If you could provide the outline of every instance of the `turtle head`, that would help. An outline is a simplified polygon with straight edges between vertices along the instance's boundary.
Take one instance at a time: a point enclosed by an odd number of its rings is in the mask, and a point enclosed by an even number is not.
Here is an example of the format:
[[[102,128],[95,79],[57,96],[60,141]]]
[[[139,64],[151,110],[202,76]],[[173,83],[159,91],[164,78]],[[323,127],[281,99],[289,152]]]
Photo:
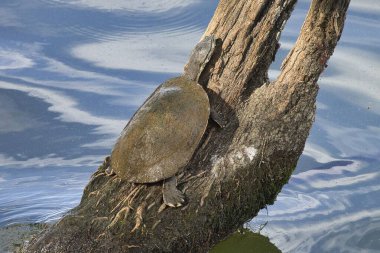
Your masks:
[[[210,60],[215,50],[216,40],[214,35],[208,35],[210,36],[205,36],[195,47],[192,52],[188,63],[187,64],[184,69],[184,75],[191,79],[192,80],[198,82],[200,76],[205,68],[205,67]]]

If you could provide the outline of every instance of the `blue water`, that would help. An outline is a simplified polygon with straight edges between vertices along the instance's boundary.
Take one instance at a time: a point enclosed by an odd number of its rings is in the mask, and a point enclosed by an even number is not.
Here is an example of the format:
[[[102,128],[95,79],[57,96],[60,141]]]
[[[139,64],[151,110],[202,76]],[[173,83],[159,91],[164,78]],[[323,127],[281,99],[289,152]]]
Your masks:
[[[130,0],[0,0],[0,227],[17,223],[55,221],[65,212],[79,203],[82,191],[90,176],[109,152],[122,128],[137,108],[159,83],[180,73],[192,48],[199,39],[213,14],[218,1],[194,0],[156,0],[152,1]],[[380,11],[380,2],[376,0],[352,0],[343,36],[320,81],[316,120],[297,168],[289,182],[279,195],[275,204],[262,211],[246,226],[267,236],[282,252],[380,252]],[[299,2],[282,36],[279,53],[270,73],[271,79],[276,77],[281,61],[294,43],[307,11],[309,0]]]

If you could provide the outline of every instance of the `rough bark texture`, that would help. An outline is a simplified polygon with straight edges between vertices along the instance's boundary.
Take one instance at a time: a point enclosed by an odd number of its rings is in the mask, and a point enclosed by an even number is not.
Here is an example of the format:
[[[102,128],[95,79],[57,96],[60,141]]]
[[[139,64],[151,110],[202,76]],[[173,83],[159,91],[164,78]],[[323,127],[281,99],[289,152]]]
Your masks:
[[[267,72],[277,50],[280,33],[297,0],[221,0],[205,35],[214,34],[218,39],[217,50],[200,79],[210,96],[212,106],[230,123],[222,130],[211,123],[194,157],[179,177],[179,188],[185,192],[189,203],[183,208],[162,208],[161,184],[140,185],[124,182],[116,176],[110,177],[105,175],[103,165],[98,169],[85,189],[80,205],[48,231],[30,245],[26,252],[205,252],[212,246],[257,214],[260,209],[273,202],[281,188],[288,180],[302,151],[314,118],[316,97],[318,90],[317,81],[334,49],[342,31],[349,0],[314,0],[296,44],[283,63],[280,76],[273,82],[268,81]]]

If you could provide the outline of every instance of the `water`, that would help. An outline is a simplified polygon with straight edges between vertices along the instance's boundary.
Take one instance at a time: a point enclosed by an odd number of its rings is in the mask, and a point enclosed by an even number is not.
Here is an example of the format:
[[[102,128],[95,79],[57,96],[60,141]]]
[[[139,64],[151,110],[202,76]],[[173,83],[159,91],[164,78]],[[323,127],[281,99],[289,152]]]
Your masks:
[[[120,131],[136,109],[159,83],[181,72],[190,51],[202,34],[216,7],[218,1],[184,0],[126,1],[68,0],[2,0],[0,6],[0,227],[20,223],[54,221],[79,202],[83,188],[91,175],[111,148]],[[270,206],[245,226],[254,231],[258,230],[283,252],[380,252],[380,71],[380,3],[376,0],[352,0],[343,36],[327,69],[320,80],[316,120],[297,168],[289,182],[283,189],[274,205]],[[273,64],[270,75],[273,79],[278,74],[279,64],[295,40],[308,7],[308,1],[300,1],[283,34],[277,62]]]

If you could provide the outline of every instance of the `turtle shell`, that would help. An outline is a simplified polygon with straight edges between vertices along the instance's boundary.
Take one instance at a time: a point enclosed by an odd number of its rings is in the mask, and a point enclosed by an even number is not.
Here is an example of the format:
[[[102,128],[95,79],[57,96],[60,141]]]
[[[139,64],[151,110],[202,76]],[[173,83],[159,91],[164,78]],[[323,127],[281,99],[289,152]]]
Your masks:
[[[171,79],[160,85],[155,91],[138,110],[123,130],[111,153],[111,167],[117,175],[131,182],[142,183],[156,182],[173,176],[189,162],[205,131],[207,125],[210,112],[210,106],[207,94],[201,86],[195,82],[182,76]]]

